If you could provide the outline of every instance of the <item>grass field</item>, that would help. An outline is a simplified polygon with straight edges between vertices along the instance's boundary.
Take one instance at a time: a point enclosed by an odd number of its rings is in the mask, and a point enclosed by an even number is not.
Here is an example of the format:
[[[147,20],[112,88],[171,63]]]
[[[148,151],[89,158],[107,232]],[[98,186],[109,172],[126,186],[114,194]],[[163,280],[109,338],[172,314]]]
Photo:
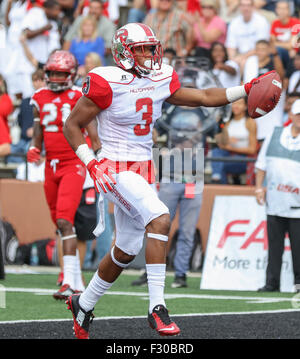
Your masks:
[[[200,290],[200,275],[188,278],[188,288],[172,289],[171,284],[174,276],[170,273],[167,277],[165,291],[167,305],[172,315],[204,314],[219,313],[229,313],[287,311],[297,310],[300,306],[299,296],[292,293],[265,293],[233,291]],[[38,274],[17,274],[7,273],[5,280],[0,281],[0,323],[8,321],[58,319],[71,319],[70,312],[66,310],[66,306],[63,302],[55,301],[52,296],[53,292],[57,290],[56,281],[57,273],[47,273],[47,269]],[[137,287],[131,286],[131,282],[139,276],[140,272],[124,271],[110,290],[97,304],[94,313],[96,317],[130,317],[145,316],[147,312],[148,302],[147,286]],[[84,272],[87,284],[94,273]],[[39,267],[35,267],[34,270],[38,271]]]

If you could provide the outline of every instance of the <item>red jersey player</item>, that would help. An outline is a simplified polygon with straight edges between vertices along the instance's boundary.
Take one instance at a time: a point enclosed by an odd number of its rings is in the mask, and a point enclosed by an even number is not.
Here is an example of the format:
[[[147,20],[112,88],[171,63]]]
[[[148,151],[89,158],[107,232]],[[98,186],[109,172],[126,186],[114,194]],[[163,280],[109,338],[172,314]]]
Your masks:
[[[68,141],[78,156],[86,165],[97,189],[109,200],[115,203],[116,242],[111,251],[101,260],[98,270],[94,275],[88,286],[81,295],[73,295],[66,301],[73,316],[75,335],[79,338],[88,338],[93,308],[99,299],[141,250],[145,233],[147,240],[145,253],[149,298],[148,320],[151,328],[155,329],[160,335],[176,335],[180,333],[180,329],[169,316],[164,299],[164,289],[166,265],[166,252],[170,222],[169,210],[159,199],[156,192],[151,186],[151,177],[141,169],[149,167],[152,157],[152,132],[154,123],[161,115],[162,105],[165,100],[174,105],[194,107],[201,106],[215,107],[225,105],[246,96],[249,92],[253,82],[226,89],[222,88],[198,89],[181,87],[176,73],[172,67],[162,63],[162,51],[160,42],[156,37],[151,28],[144,24],[130,23],[117,30],[112,41],[112,51],[117,67],[98,67],[89,72],[83,88],[83,95],[79,100],[64,125],[64,133]],[[102,147],[100,155],[97,159],[91,155],[80,130],[96,117],[98,121],[98,130]]]
[[[52,220],[56,224],[62,242],[63,252],[63,264],[64,278],[61,288],[53,295],[55,299],[65,299],[77,290],[81,292],[84,288],[82,280],[78,254],[76,250],[76,235],[73,228],[75,214],[80,202],[84,180],[86,175],[86,169],[66,140],[63,134],[63,124],[78,100],[82,95],[81,91],[72,85],[76,74],[77,64],[75,57],[67,51],[55,51],[49,58],[45,66],[45,78],[47,86],[36,91],[32,97],[31,102],[34,106],[34,135],[27,156],[28,162],[35,162],[39,160],[43,143],[46,154],[45,177],[44,187],[46,198],[51,214]]]

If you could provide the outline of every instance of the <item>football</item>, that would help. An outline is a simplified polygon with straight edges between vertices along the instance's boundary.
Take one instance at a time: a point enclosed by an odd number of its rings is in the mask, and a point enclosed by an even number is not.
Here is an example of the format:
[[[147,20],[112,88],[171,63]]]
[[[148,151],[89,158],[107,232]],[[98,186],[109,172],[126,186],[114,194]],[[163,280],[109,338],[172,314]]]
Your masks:
[[[282,90],[282,85],[281,80],[277,72],[273,72],[254,82],[250,90],[248,97],[248,112],[249,116],[255,119],[267,114],[269,112],[274,109],[278,102],[280,98]]]

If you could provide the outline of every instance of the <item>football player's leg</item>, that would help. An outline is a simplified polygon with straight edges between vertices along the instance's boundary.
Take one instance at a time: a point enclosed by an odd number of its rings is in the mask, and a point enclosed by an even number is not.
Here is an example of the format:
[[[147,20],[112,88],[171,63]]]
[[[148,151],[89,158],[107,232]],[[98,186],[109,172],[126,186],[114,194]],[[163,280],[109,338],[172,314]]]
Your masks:
[[[74,220],[76,212],[80,202],[84,180],[84,177],[72,169],[76,166],[70,166],[70,168],[65,170],[60,182],[58,193],[56,216],[57,216],[57,225],[60,232],[63,248],[63,254],[64,276],[63,285],[69,285],[74,290],[82,291],[84,287],[82,280],[79,256],[77,252],[77,237],[74,228]]]
[[[111,249],[101,260],[98,269],[84,292],[80,297],[79,302],[80,307],[87,312],[93,309],[97,302],[112,285],[122,272],[132,261],[142,248],[145,229],[142,225],[129,216],[121,209],[116,205],[114,209],[116,230],[116,240]]]
[[[164,299],[164,290],[166,270],[166,253],[168,237],[170,226],[170,218],[169,211],[165,204],[159,199],[157,194],[153,188],[140,176],[132,172],[123,172],[118,174],[117,179],[117,183],[112,191],[108,195],[120,208],[144,228],[146,229],[147,236],[146,251],[146,266],[149,294],[149,314],[148,318],[150,326],[158,331],[160,335],[177,335],[180,331],[176,324],[169,318]]]
[[[58,183],[55,179],[55,176],[53,172],[53,170],[46,162],[45,173],[44,190],[46,199],[50,212],[52,221],[53,221],[56,226],[56,207],[58,188]],[[59,236],[57,239],[57,241],[58,257],[60,269],[60,273],[57,282],[58,285],[61,285],[62,281],[63,273],[63,261],[62,246],[61,241]]]

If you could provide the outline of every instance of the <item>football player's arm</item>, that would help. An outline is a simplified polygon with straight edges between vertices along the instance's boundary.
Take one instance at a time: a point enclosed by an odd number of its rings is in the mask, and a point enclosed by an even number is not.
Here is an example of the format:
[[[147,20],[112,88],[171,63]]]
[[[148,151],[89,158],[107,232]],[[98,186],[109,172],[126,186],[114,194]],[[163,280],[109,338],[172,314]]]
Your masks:
[[[33,136],[31,142],[31,146],[38,148],[41,152],[43,141],[43,136],[42,127],[40,123],[40,118],[39,111],[38,111],[35,106],[33,109],[34,120],[33,129]]]
[[[176,91],[166,100],[167,102],[177,106],[181,106],[198,107],[198,106],[215,107],[225,105],[229,103],[226,94],[226,89],[222,88],[212,88],[203,90],[191,88],[186,88],[182,87]],[[243,94],[246,96],[246,93]]]
[[[101,110],[93,101],[84,96],[82,96],[77,102],[67,119],[64,125],[63,130],[64,135],[71,147],[76,152],[79,146],[86,144],[84,136],[81,130],[82,128],[86,128],[95,118]]]
[[[40,155],[42,148],[43,140],[43,136],[42,127],[40,123],[39,112],[35,106],[33,110],[34,118],[33,131],[33,135],[30,146],[27,153],[27,160],[28,162],[37,163],[40,159]]]
[[[94,119],[87,125],[86,129],[89,137],[91,141],[92,148],[95,154],[97,154],[98,151],[101,150],[101,143],[98,134],[98,128],[97,121],[98,120]]]
[[[269,74],[275,70],[266,73],[256,78],[254,78],[249,82],[243,85],[226,88],[212,88],[204,89],[186,88],[182,87],[175,91],[166,101],[174,105],[181,106],[197,107],[199,106],[212,107],[216,107],[223,106],[236,101],[244,97],[248,96],[251,88],[253,84],[259,79]]]
[[[116,182],[108,168],[102,169],[101,164],[96,160],[95,155],[92,154],[86,142],[83,134],[81,128],[87,127],[95,118],[102,109],[91,100],[84,96],[82,96],[78,101],[64,124],[63,132],[68,142],[82,162],[86,165],[91,177],[94,181],[97,192],[100,192],[100,187],[105,192],[111,191]]]

